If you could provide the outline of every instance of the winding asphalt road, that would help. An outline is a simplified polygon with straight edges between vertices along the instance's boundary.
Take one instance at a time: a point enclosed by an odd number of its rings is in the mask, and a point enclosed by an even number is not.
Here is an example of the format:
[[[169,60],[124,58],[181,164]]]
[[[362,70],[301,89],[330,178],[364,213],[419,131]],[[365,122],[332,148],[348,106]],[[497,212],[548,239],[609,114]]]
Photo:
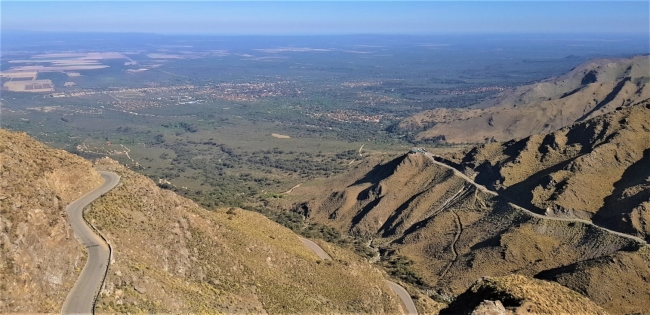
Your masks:
[[[385,282],[387,283],[391,290],[399,296],[402,300],[406,309],[408,315],[417,315],[418,313],[414,303],[409,293],[401,286],[391,281],[386,280]]]
[[[299,237],[303,244],[316,253],[316,255],[320,258],[324,260],[331,260],[331,258],[322,248],[312,241],[308,239],[301,237]]]
[[[589,225],[609,233],[635,241],[643,245],[648,246],[648,244],[645,240],[638,237],[608,229],[594,224],[593,222],[581,219],[574,219],[553,217],[539,214],[519,206],[512,202],[507,197],[500,195],[496,192],[488,189],[484,186],[477,183],[463,173],[452,167],[439,161],[435,160],[436,156],[428,152],[423,152],[424,155],[430,158],[433,163],[453,171],[455,175],[459,176],[482,191],[489,194],[502,197],[509,201],[512,206],[534,217],[549,220],[571,222],[577,222]]]
[[[109,172],[98,172],[106,180],[101,186],[78,199],[66,207],[70,222],[77,240],[85,246],[88,252],[88,258],[84,267],[78,279],[66,298],[61,311],[62,314],[92,314],[94,310],[94,303],[107,271],[111,252],[110,247],[102,237],[96,234],[83,218],[83,209],[92,202],[115,187],[119,182],[120,178],[117,174]]]
[[[385,280],[386,283],[392,291],[398,295],[404,304],[407,315],[418,315],[417,310],[413,301],[410,295],[403,287],[391,281]],[[312,241],[302,237],[298,238],[310,249],[315,252],[318,257],[324,260],[331,260],[331,258],[322,248]]]

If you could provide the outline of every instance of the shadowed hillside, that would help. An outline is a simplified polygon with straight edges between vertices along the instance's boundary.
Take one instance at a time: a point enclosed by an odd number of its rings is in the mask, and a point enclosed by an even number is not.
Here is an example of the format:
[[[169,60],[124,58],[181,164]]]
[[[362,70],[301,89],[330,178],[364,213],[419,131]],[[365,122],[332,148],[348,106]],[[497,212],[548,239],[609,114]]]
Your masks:
[[[511,275],[502,277],[482,278],[474,284],[445,309],[440,312],[441,315],[454,314],[503,314],[507,312],[511,314],[607,314],[602,308],[580,294],[570,290],[555,283],[533,279],[517,275]],[[490,313],[489,310],[500,309],[494,305],[500,306],[502,313]]]
[[[619,236],[571,218],[582,218],[589,211],[562,211],[550,205],[549,218],[537,217],[511,204],[512,200],[524,207],[530,206],[544,215],[535,204],[541,197],[527,201],[526,197],[548,187],[572,191],[573,201],[589,200],[598,212],[612,197],[623,205],[630,204],[629,213],[645,214],[647,198],[637,198],[648,192],[645,181],[649,175],[640,165],[647,159],[650,111],[644,104],[635,106],[562,129],[553,134],[534,136],[518,141],[488,144],[460,153],[449,155],[447,161],[490,189],[496,189],[507,197],[495,196],[485,192],[454,174],[452,170],[436,164],[423,153],[412,153],[374,167],[364,166],[333,181],[321,198],[316,198],[300,206],[311,220],[330,225],[357,237],[368,240],[382,254],[381,263],[393,274],[424,288],[433,289],[438,297],[455,296],[463,292],[481,277],[517,274],[526,276],[545,275],[544,271],[561,270],[548,277],[592,298],[609,312],[615,313],[644,310],[648,299],[637,299],[628,294],[615,295],[612,286],[598,286],[599,279],[613,279],[625,267],[626,273],[644,275],[650,271],[650,266],[645,247],[630,239]],[[630,276],[627,282],[619,283],[615,290],[639,292],[637,288],[648,287],[647,277]],[[620,255],[629,258],[616,267],[602,264]],[[581,268],[586,271],[576,274],[570,272]],[[527,183],[530,187],[517,187],[518,183]],[[552,193],[534,196],[562,196]],[[636,221],[624,221],[632,228]],[[619,218],[635,216],[618,213]],[[599,296],[610,296],[612,300],[606,301]],[[646,236],[638,229],[634,234]],[[570,270],[567,266],[580,266]]]
[[[496,190],[525,207],[547,215],[591,220],[598,225],[644,238],[649,239],[650,227],[647,223],[650,219],[650,122],[650,103],[637,105],[544,135],[536,135],[516,141],[486,144],[451,157],[451,163],[481,184]]]
[[[535,276],[538,278],[552,280],[583,294],[590,297],[593,301],[616,314],[639,314],[647,312],[648,306],[642,309],[638,307],[638,301],[650,301],[650,269],[648,265],[650,261],[650,248],[645,247],[637,252],[620,252],[613,255],[585,261],[559,268],[546,271]]]
[[[563,127],[613,111],[617,108],[641,102],[650,99],[650,56],[638,56],[631,58],[594,60],[581,65],[565,75],[504,92],[495,98],[478,105],[471,109],[436,109],[417,114],[402,121],[397,130],[418,130],[415,140],[438,139],[450,143],[482,143],[488,141],[502,141],[529,136],[535,134],[552,132]]]

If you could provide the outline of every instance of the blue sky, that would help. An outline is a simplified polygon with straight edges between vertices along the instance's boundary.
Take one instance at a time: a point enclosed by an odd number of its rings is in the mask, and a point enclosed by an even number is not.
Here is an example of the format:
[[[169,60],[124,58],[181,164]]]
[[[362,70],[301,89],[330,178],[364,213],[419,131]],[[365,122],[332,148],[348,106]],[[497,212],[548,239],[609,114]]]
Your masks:
[[[266,1],[251,2],[243,1],[200,1],[196,2],[144,1],[140,2],[120,1],[46,2],[1,0],[0,5],[2,30],[119,32],[149,32],[165,34],[288,35],[321,34],[460,34],[503,33],[623,33],[649,34],[650,5],[648,1],[478,1],[422,1],[416,2],[392,1],[343,1],[333,2],[299,1],[282,2]]]

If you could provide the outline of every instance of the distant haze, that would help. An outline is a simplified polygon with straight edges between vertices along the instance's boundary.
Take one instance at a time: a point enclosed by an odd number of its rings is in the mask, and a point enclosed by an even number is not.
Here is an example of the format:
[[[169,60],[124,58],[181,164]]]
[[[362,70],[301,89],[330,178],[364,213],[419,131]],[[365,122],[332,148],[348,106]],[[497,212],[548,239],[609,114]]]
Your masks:
[[[649,1],[509,1],[505,2],[487,1],[463,2],[376,2],[366,1],[344,2],[242,2],[184,2],[154,1],[134,2],[122,1],[100,2],[96,1],[74,2],[35,2],[27,1],[15,2],[1,1],[1,26],[3,31],[10,30],[70,32],[84,31],[93,32],[142,32],[168,34],[275,35],[354,34],[469,34],[494,33],[618,33],[649,34]]]

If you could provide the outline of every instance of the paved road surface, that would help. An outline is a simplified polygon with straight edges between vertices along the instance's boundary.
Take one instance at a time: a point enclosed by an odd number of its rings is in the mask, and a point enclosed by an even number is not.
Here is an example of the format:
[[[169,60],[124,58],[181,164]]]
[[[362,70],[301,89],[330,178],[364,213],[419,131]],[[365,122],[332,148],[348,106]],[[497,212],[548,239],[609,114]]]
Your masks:
[[[299,237],[303,244],[307,246],[310,249],[315,252],[318,257],[324,260],[331,260],[331,258],[322,248],[312,241],[308,239],[301,237]]]
[[[89,204],[113,188],[118,184],[120,178],[117,174],[109,172],[98,172],[106,180],[100,187],[83,196],[66,207],[66,211],[68,214],[70,223],[74,231],[75,236],[79,242],[85,246],[88,252],[88,259],[77,281],[65,300],[61,312],[63,314],[89,314],[93,313],[93,305],[101,284],[107,271],[110,255],[110,250],[108,245],[101,237],[94,233],[92,228],[88,226],[83,218],[83,209]]]
[[[386,281],[386,282],[390,288],[394,292],[401,298],[406,308],[407,314],[412,315],[418,315],[417,310],[413,301],[411,298],[410,294],[401,286],[395,283],[390,281]]]
[[[413,301],[408,293],[404,288],[399,285],[395,283],[390,281],[386,281],[387,284],[393,292],[395,292],[402,300],[406,309],[407,313],[410,315],[418,315],[417,310]],[[331,258],[322,248],[312,241],[303,237],[299,237],[302,242],[310,249],[316,253],[321,259],[326,260],[331,260]]]
[[[648,246],[648,243],[643,239],[627,234],[615,231],[596,225],[590,221],[579,219],[561,218],[542,215],[521,207],[510,201],[511,205],[518,209],[527,213],[532,216],[548,220],[571,222],[577,222],[589,225],[615,235],[633,240],[643,245]],[[486,188],[486,187],[475,182],[464,174],[456,169],[450,166],[436,160],[434,155],[428,152],[423,153],[428,157],[436,164],[451,170],[457,175],[473,185],[483,192],[496,196],[501,196],[496,192],[492,191]],[[510,199],[502,195],[501,197],[508,200]]]

